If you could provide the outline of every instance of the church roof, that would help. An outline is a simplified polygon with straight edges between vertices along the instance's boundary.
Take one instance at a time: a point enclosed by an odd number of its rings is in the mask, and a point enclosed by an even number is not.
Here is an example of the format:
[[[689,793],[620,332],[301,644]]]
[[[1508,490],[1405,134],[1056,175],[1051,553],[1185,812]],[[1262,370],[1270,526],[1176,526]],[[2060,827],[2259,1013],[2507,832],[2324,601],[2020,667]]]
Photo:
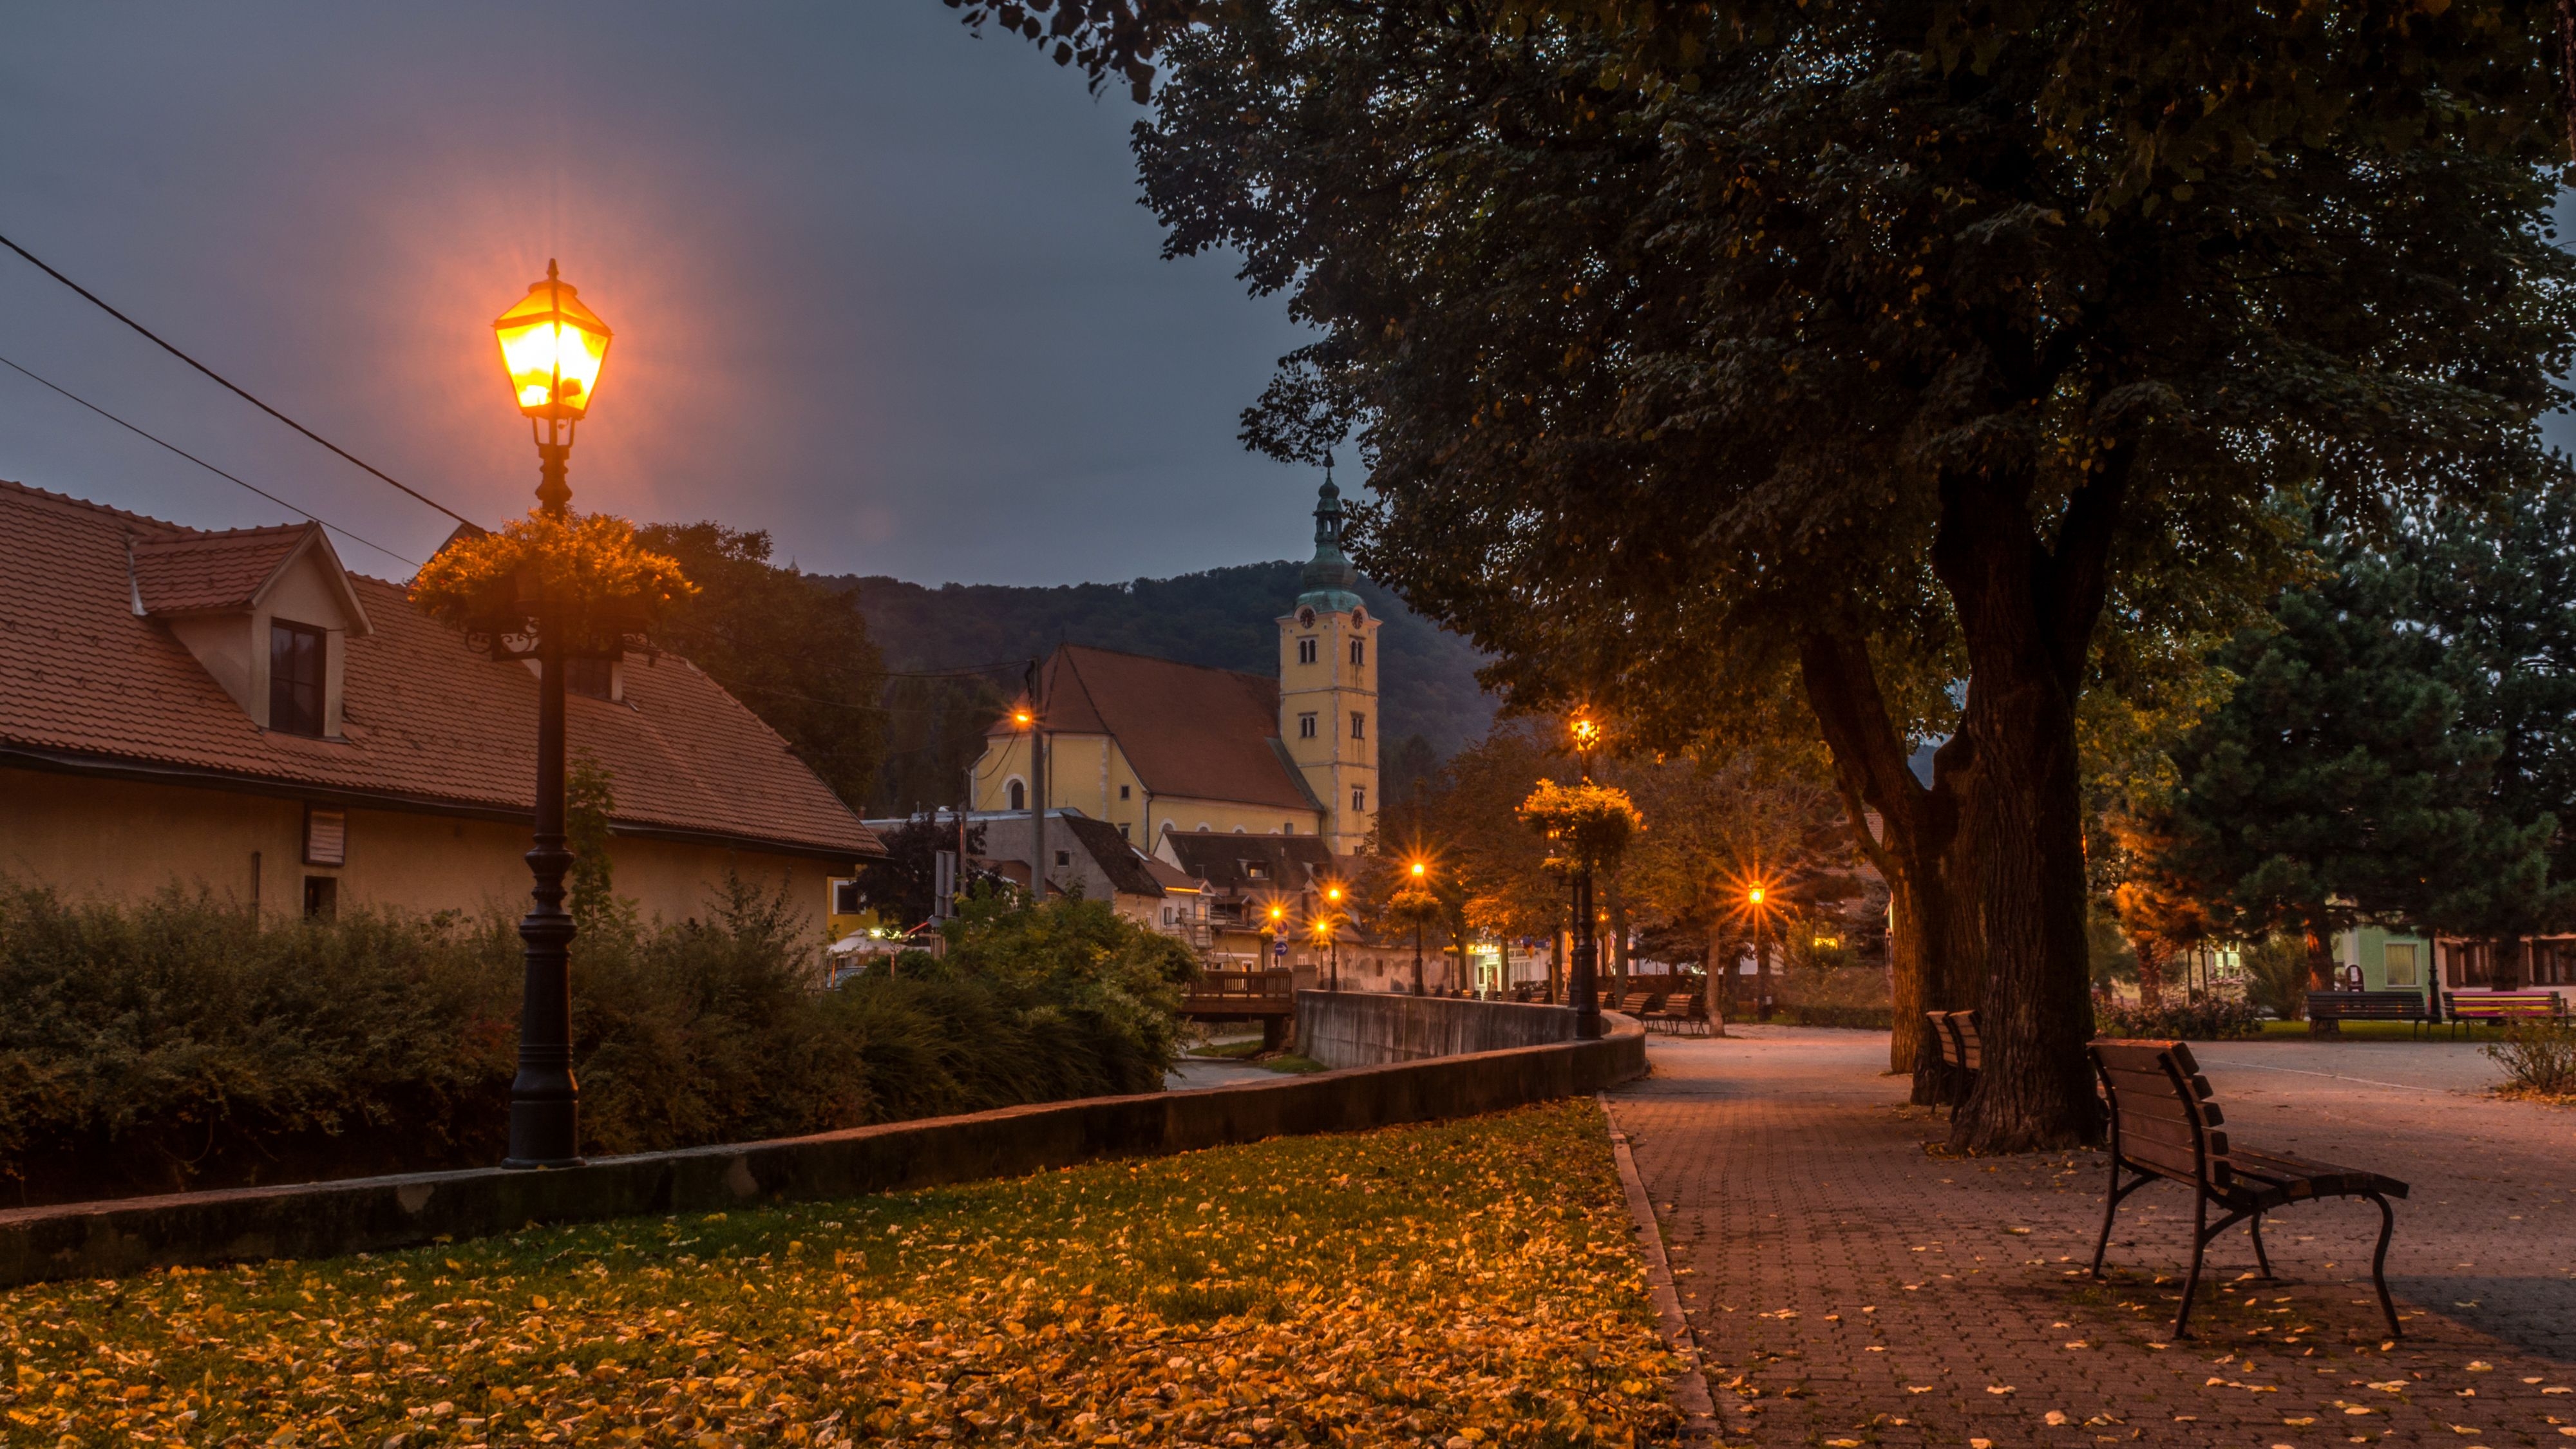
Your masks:
[[[1044,666],[1042,684],[1047,729],[1058,734],[1105,734],[1113,737],[1142,784],[1154,794],[1267,806],[1309,813],[1322,809],[1287,756],[1279,734],[1279,691],[1275,679],[1086,646],[1061,645]],[[1012,728],[1007,715],[987,733],[1008,733]]]

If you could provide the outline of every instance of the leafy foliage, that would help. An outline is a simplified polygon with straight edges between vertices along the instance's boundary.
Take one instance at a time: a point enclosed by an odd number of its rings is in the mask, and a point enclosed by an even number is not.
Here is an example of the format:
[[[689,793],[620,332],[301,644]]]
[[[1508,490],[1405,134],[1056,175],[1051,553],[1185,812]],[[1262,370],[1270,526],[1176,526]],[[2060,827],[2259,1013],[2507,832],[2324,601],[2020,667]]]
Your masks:
[[[650,525],[638,534],[644,543],[678,558],[700,592],[674,610],[665,628],[674,648],[759,715],[836,794],[853,805],[868,797],[884,751],[883,666],[866,620],[843,592],[824,580],[771,562],[772,542],[767,532],[734,530],[713,522]]]
[[[1404,1443],[1460,1438],[1505,1449],[1591,1449],[1670,1440],[1679,1423],[1662,1387],[1674,1364],[1655,1330],[1599,1108],[1580,1100],[1494,1116],[1351,1136],[1304,1137],[853,1201],[605,1223],[320,1263],[276,1262],[17,1289],[0,1302],[17,1369],[0,1405],[51,1442],[168,1439],[257,1442],[846,1444],[918,1438],[1130,1445]]]
[[[1626,851],[1631,840],[1644,830],[1644,819],[1625,790],[1586,781],[1564,786],[1543,777],[1517,809],[1521,821],[1551,843],[1554,853],[1551,864],[1564,871],[1583,865],[1614,865]]]
[[[2410,30],[2213,8],[2174,30],[2106,4],[2012,9],[1757,4],[1657,8],[1696,83],[1646,80],[1631,31],[1533,0],[1517,25],[1444,4],[1252,0],[1163,37],[1172,74],[1137,149],[1171,252],[1239,249],[1251,288],[1282,293],[1324,339],[1293,356],[1245,422],[1248,443],[1296,457],[1357,429],[1373,472],[1359,555],[1376,575],[1498,655],[1485,674],[1523,706],[1579,697],[1610,705],[1658,744],[1689,744],[1798,673],[1852,807],[1881,812],[1909,913],[1955,973],[1984,973],[1993,1057],[1955,1143],[1991,1149],[2071,1139],[2094,1120],[2076,1046],[2089,1023],[2079,696],[2250,615],[2296,565],[2311,505],[2368,526],[2407,506],[2554,475],[2536,431],[2576,337],[2576,264],[2546,242],[2548,129],[2534,126],[2527,10],[2434,22],[2438,61]],[[2316,102],[2256,112],[2204,68],[2220,54]],[[2136,105],[2188,75],[2209,76],[2207,134]],[[1921,661],[1959,661],[1970,685],[1952,726],[1935,729]],[[1904,768],[1914,735],[1950,733],[1929,788]],[[2305,91],[2317,73],[2352,79],[2358,99]],[[2179,175],[2143,146],[2196,156]]]
[[[650,632],[671,608],[699,592],[677,560],[643,545],[632,523],[608,514],[558,515],[539,509],[495,532],[461,532],[420,569],[408,590],[411,600],[429,615],[489,644],[533,637],[540,605],[554,621],[570,655],[615,655]]]
[[[68,903],[41,889],[0,890],[0,985],[19,1006],[0,1025],[0,1164],[31,1201],[491,1163],[501,1155],[515,1051],[522,946],[506,917],[421,919],[347,910],[335,921],[259,921],[226,903],[172,891],[136,907]],[[874,980],[817,992],[813,943],[778,896],[734,880],[715,891],[707,920],[640,928],[619,911],[596,914],[574,944],[574,1018],[585,1152],[626,1152],[783,1135],[1071,1096],[1154,1089],[1172,1056],[1173,960],[1082,910],[1015,926],[1006,913],[987,921],[960,966],[929,979]]]
[[[858,880],[866,904],[896,924],[908,928],[930,920],[938,903],[936,857],[940,852],[959,852],[959,835],[953,815],[946,823],[924,814],[879,835],[887,856],[861,864]],[[965,856],[983,853],[985,826],[972,823],[965,832]],[[966,889],[967,860],[958,861],[960,891]]]
[[[2096,1006],[2097,1029],[2101,1035],[2114,1038],[2219,1041],[2251,1038],[2261,1034],[2261,1024],[2253,1003],[2233,997],[2209,995],[2192,1000],[2166,999],[2155,1005],[2132,1006],[2115,1002]]]
[[[2314,958],[2324,940],[2360,918],[2403,920],[2431,929],[2477,933],[2529,931],[2566,910],[2569,888],[2547,880],[2553,816],[2518,822],[2493,807],[2489,789],[2498,741],[2465,725],[2442,641],[2411,624],[2414,573],[2356,549],[2333,579],[2281,595],[2270,629],[2248,629],[2219,651],[2214,662],[2237,681],[2226,701],[2180,740],[2173,754],[2180,781],[2167,808],[2145,816],[2132,910],[2207,917],[2195,930],[2253,939],[2285,926],[2306,932]]]

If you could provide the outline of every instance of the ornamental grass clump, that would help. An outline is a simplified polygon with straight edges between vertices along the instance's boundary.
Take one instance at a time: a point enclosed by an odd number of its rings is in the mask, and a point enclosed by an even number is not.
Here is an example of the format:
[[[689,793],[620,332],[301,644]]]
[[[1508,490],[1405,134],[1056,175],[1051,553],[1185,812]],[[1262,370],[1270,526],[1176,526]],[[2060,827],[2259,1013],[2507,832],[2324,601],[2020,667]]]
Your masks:
[[[630,521],[607,514],[555,514],[541,509],[508,523],[498,533],[478,533],[453,540],[417,573],[409,591],[412,602],[433,617],[462,630],[483,646],[521,653],[530,651],[540,609],[555,623],[570,655],[613,655],[641,641],[670,606],[697,593],[675,558],[642,548]]]
[[[2509,1080],[2501,1090],[2504,1094],[2554,1099],[2576,1099],[2576,1027],[2563,1022],[2531,1021],[2510,1023],[2503,1041],[2486,1044],[2480,1050],[2503,1065]]]

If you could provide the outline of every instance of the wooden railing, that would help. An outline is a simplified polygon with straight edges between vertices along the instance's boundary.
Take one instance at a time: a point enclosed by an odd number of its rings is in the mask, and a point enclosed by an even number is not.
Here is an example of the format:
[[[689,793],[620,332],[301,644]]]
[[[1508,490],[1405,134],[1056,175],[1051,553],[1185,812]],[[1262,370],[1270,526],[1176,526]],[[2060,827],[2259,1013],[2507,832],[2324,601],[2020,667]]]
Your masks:
[[[1294,1011],[1294,974],[1286,970],[1228,971],[1204,971],[1199,980],[1190,987],[1183,1011]]]

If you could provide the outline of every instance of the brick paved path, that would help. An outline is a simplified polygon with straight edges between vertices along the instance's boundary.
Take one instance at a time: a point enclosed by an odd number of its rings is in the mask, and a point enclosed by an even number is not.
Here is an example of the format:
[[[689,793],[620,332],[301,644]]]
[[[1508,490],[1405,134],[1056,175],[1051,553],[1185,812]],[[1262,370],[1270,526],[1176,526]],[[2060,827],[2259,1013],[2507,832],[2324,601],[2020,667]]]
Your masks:
[[[2104,1171],[2098,1152],[1965,1161],[1926,1152],[1946,1134],[1886,1076],[1883,1034],[1739,1026],[1744,1040],[1655,1042],[1653,1077],[1614,1092],[1612,1104],[1658,1210],[1730,1442],[1830,1445],[2337,1445],[2367,1442],[2477,1446],[2576,1444],[2576,1111],[2484,1099],[2457,1085],[2485,1079],[2468,1045],[2252,1043],[2201,1052],[2233,1131],[2249,1144],[2371,1167],[2417,1184],[2400,1211],[2388,1272],[2410,1335],[2387,1351],[2366,1271],[2378,1213],[2361,1201],[2305,1205],[2275,1215],[2267,1239],[2281,1283],[2251,1284],[2252,1252],[2241,1232],[2215,1242],[2190,1341],[2164,1342],[2188,1249],[2189,1205],[2177,1186],[2148,1187],[2124,1205],[2109,1261],[2126,1271],[2104,1286],[2080,1276],[2098,1227]]]

